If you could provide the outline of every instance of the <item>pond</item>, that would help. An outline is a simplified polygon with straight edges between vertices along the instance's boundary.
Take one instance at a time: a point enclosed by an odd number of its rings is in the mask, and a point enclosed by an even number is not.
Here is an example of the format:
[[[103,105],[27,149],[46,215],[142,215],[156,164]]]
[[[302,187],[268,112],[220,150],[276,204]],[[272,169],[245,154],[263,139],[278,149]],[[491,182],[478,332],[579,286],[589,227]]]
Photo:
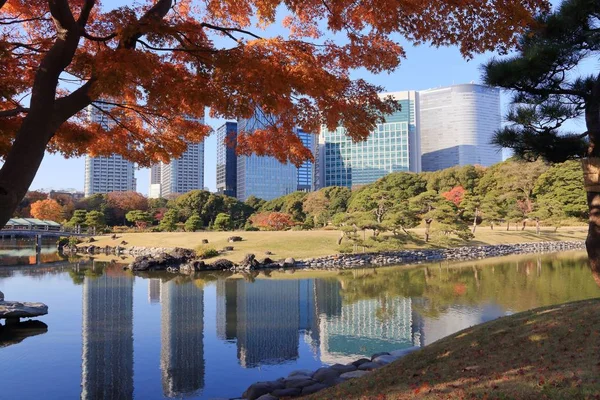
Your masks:
[[[238,396],[253,382],[280,378],[297,369],[316,369],[324,365],[349,362],[377,352],[426,345],[464,328],[506,315],[536,307],[600,296],[586,263],[585,254],[579,252],[540,256],[512,257],[464,263],[442,263],[409,267],[392,267],[335,272],[274,272],[270,274],[234,275],[227,273],[199,274],[193,277],[157,273],[135,276],[123,270],[122,265],[88,260],[67,260],[47,250],[47,259],[31,258],[30,243],[3,243],[0,252],[5,265],[0,266],[0,288],[9,300],[45,302],[49,307],[49,314],[40,318],[48,327],[20,340],[0,339],[0,365],[2,369],[2,399],[102,399],[154,399],[187,397],[197,399]],[[7,265],[14,260],[24,265],[15,268]]]

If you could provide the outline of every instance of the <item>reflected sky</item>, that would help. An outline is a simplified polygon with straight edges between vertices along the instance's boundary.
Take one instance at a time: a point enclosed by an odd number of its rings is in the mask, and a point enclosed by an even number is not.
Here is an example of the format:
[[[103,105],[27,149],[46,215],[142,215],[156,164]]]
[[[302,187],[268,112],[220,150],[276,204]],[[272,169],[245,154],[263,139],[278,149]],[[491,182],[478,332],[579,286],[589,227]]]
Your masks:
[[[35,266],[0,270],[0,288],[8,300],[41,301],[49,305],[49,314],[39,319],[48,324],[48,332],[0,349],[0,365],[11,367],[3,369],[3,380],[14,384],[3,386],[2,397],[25,399],[46,398],[116,399],[209,398],[238,396],[253,382],[280,378],[297,369],[316,369],[323,365],[348,362],[378,352],[425,345],[464,328],[505,315],[535,307],[600,296],[600,291],[593,281],[582,253],[566,253],[560,256],[517,257],[458,264],[443,263],[409,268],[388,268],[316,273],[233,275],[229,273],[202,274],[191,277],[157,273],[134,276],[119,265],[86,261],[61,267]],[[35,375],[36,385],[27,384]]]

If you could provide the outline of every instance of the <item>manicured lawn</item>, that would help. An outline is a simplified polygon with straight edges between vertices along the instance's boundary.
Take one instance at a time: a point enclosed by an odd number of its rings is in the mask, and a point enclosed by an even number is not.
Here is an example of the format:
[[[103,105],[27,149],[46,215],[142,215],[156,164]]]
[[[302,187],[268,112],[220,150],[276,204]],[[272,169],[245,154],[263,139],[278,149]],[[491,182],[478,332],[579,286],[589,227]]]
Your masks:
[[[503,318],[465,330],[438,341],[363,378],[347,382],[304,399],[374,399],[536,399],[600,399],[600,298],[538,309]]]
[[[272,251],[274,259],[289,257],[300,259],[335,254],[340,250],[337,241],[340,236],[340,231],[317,230],[315,231],[255,232],[207,232],[133,233],[118,234],[118,239],[114,240],[108,235],[95,237],[98,241],[93,244],[102,247],[107,245],[116,246],[123,240],[127,242],[127,246],[168,247],[176,247],[195,248],[201,245],[202,239],[207,239],[210,243],[205,247],[212,247],[218,250],[226,246],[233,246],[234,250],[222,256],[234,261],[239,261],[249,252],[256,254],[258,258],[263,257],[266,251]],[[587,233],[587,227],[560,228],[555,234],[553,227],[545,229],[537,236],[534,229],[529,228],[525,231],[506,231],[497,227],[494,231],[487,227],[476,230],[475,239],[467,244],[472,245],[500,244],[526,242],[545,241],[584,240]],[[428,247],[426,243],[417,241],[407,244],[404,248],[421,248]],[[243,237],[243,242],[228,243],[227,238],[234,235]],[[414,229],[414,233],[422,237],[423,229]],[[372,233],[368,231],[367,236]]]

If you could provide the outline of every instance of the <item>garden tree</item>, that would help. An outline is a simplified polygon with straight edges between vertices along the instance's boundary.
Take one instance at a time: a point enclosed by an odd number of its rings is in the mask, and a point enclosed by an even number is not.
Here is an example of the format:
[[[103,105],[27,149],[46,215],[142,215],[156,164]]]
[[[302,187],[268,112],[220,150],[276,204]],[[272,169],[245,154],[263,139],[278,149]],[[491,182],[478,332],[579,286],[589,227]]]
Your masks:
[[[348,201],[351,195],[351,190],[345,187],[331,186],[333,187],[326,187],[314,192],[309,193],[304,199],[303,204],[303,212],[312,218],[315,225],[326,226],[331,218],[336,214],[346,212]]]
[[[392,231],[395,236],[398,236],[398,230],[402,230],[407,235],[411,235],[406,229],[414,228],[418,226],[420,219],[418,214],[412,209],[403,205],[399,205],[392,208],[385,218],[383,224],[386,228],[388,230]]]
[[[461,186],[457,186],[453,188],[450,191],[442,193],[442,197],[443,197],[447,200],[452,202],[453,203],[458,207],[460,206],[465,196],[465,189]]]
[[[592,268],[600,285],[600,185],[598,172],[600,168],[600,74],[582,75],[577,67],[590,60],[596,60],[600,52],[600,37],[598,29],[599,2],[586,0],[564,0],[558,9],[551,13],[542,13],[537,17],[538,23],[521,36],[518,54],[509,58],[491,60],[484,68],[484,83],[504,88],[513,92],[512,106],[506,118],[510,123],[496,135],[495,142],[504,147],[511,147],[517,156],[530,160],[541,157],[551,162],[562,162],[566,160],[582,158],[589,213],[589,227],[586,245]],[[585,120],[585,132],[565,132],[564,124],[568,121],[580,117]]]
[[[252,215],[249,219],[253,226],[267,230],[272,230],[279,231],[288,229],[295,225],[291,216],[291,215],[285,213],[266,211],[268,212],[263,212]]]
[[[174,208],[169,208],[164,214],[159,224],[159,228],[163,231],[167,231],[168,232],[176,230],[179,219],[179,211]]]
[[[66,193],[52,193],[49,197],[56,201],[62,207],[63,213],[63,219],[70,219],[75,209],[75,203],[72,196]]]
[[[217,216],[213,225],[213,229],[220,231],[227,231],[232,229],[232,223],[231,219],[229,215],[224,213],[219,213]]]
[[[30,208],[31,204],[39,200],[44,200],[48,198],[48,194],[43,192],[37,191],[28,191],[24,198],[21,201],[18,206],[13,215],[14,217],[29,218],[31,217]]]
[[[31,204],[31,214],[33,218],[44,220],[49,220],[59,222],[64,219],[63,214],[63,210],[61,206],[55,200],[49,199],[39,200]]]
[[[89,227],[98,229],[102,228],[106,225],[105,220],[104,214],[103,213],[99,211],[93,210],[94,211],[89,211],[86,215],[86,219],[85,224]]]
[[[433,234],[440,233],[446,236],[453,234],[457,236],[462,240],[467,240],[472,239],[473,235],[469,228],[469,225],[460,218],[459,209],[454,203],[443,198],[439,198],[437,202],[433,203],[431,209],[422,217],[426,220],[436,221],[435,222]]]
[[[83,209],[87,211],[104,211],[106,207],[106,194],[94,194],[84,198],[78,201],[75,205],[75,209]]]
[[[410,0],[344,0],[334,1],[228,0],[186,1],[158,0],[106,10],[93,0],[14,0],[0,1],[2,64],[0,107],[1,126],[0,151],[6,159],[0,171],[0,225],[7,221],[30,186],[46,150],[76,157],[87,152],[97,156],[116,153],[145,167],[179,156],[186,150],[186,143],[198,143],[206,137],[210,129],[197,121],[209,106],[213,117],[251,117],[258,105],[278,122],[253,133],[238,132],[237,152],[272,156],[298,164],[312,156],[293,130],[298,125],[308,132],[316,132],[322,123],[332,131],[341,123],[353,139],[365,139],[384,115],[399,109],[399,104],[376,94],[383,89],[349,77],[352,69],[361,68],[374,73],[395,71],[405,51],[393,38],[402,37],[413,43],[428,42],[434,46],[458,45],[464,56],[490,50],[506,51],[516,43],[516,38],[532,21],[531,15],[548,8],[546,0],[507,0],[500,2],[482,2],[478,0],[417,2]],[[87,120],[83,111],[89,105],[116,123],[107,131]],[[288,30],[287,37],[262,38],[252,30],[280,22]],[[217,35],[232,40],[229,44],[217,47]],[[71,84],[58,86],[63,79]],[[337,35],[335,42],[327,36]],[[109,111],[102,104],[113,106]]]
[[[261,211],[275,211],[290,214],[295,221],[305,221],[306,216],[302,208],[303,201],[308,194],[305,192],[298,191],[276,198],[266,202],[261,206]]]
[[[497,188],[502,192],[502,196],[508,198],[512,198],[524,204],[525,213],[530,213],[533,209],[533,201],[535,184],[540,175],[548,170],[549,166],[540,160],[533,162],[527,162],[512,160],[501,164],[498,170],[497,181]]]
[[[588,217],[588,209],[580,163],[573,160],[554,165],[537,179],[534,189],[534,194],[536,198],[536,203],[556,204],[561,206],[565,217],[583,219]]]
[[[560,199],[549,197],[544,197],[537,201],[535,205],[535,210],[529,214],[529,217],[534,219],[536,222],[536,233],[539,234],[540,230],[540,222],[542,221],[547,224],[555,227],[555,232],[562,225],[567,217],[564,207]]]
[[[471,231],[474,235],[478,225],[482,223],[483,220],[482,215],[482,200],[481,196],[473,194],[466,193],[462,200],[459,204],[459,208],[460,216],[464,221],[468,223],[472,223],[472,229]],[[497,205],[493,203],[494,207]]]
[[[137,210],[146,211],[148,208],[148,200],[146,197],[139,193],[131,191],[125,192],[111,192],[106,195],[106,206],[104,209],[105,216],[109,225],[121,224],[125,225],[127,220],[126,217],[127,212]]]
[[[205,226],[211,226],[215,219],[218,214],[224,210],[224,203],[223,196],[221,195],[210,193],[206,201],[203,205],[200,215],[202,219]]]
[[[87,210],[74,210],[73,215],[68,224],[73,227],[80,226],[84,227],[85,225],[86,218],[87,214]]]
[[[257,197],[253,195],[251,195],[246,199],[245,204],[252,208],[255,212],[262,208],[263,205],[266,201]]]
[[[194,190],[178,196],[175,200],[170,200],[168,204],[169,207],[174,207],[179,209],[181,216],[185,219],[189,218],[195,211],[203,219],[203,209],[205,204],[208,200],[211,194],[207,191],[201,190]]]
[[[203,222],[198,213],[194,212],[186,221],[184,227],[186,232],[194,232],[202,228],[203,224]]]
[[[232,228],[242,228],[250,216],[254,212],[253,208],[245,203],[240,201],[236,198],[227,196],[223,196],[223,208],[222,213],[228,214],[231,220]]]
[[[427,182],[427,190],[432,190],[440,193],[449,191],[453,188],[459,186],[463,187],[468,193],[473,193],[478,184],[479,180],[483,175],[485,171],[485,168],[480,166],[466,165],[468,166],[457,166],[434,172],[428,172],[423,174]]]
[[[128,221],[135,224],[138,229],[145,229],[148,225],[148,224],[152,222],[152,216],[149,212],[140,210],[133,210],[128,212],[125,216]]]
[[[432,212],[435,208],[436,204],[442,199],[438,193],[430,190],[422,193],[410,199],[409,207],[414,212],[425,222],[425,241],[428,242],[431,235],[431,224],[433,221]]]
[[[382,223],[385,216],[390,210],[394,206],[406,201],[422,192],[426,190],[426,181],[422,179],[420,175],[402,172],[388,175],[380,179],[375,183],[366,186],[354,192],[351,197],[348,203],[348,211],[353,212],[357,211],[373,213],[375,220],[378,224]]]
[[[507,206],[506,201],[499,199],[499,195],[496,191],[492,191],[482,196],[481,201],[480,207],[480,211],[483,221],[489,222],[491,230],[493,230],[496,223],[500,221],[504,220],[507,212]]]

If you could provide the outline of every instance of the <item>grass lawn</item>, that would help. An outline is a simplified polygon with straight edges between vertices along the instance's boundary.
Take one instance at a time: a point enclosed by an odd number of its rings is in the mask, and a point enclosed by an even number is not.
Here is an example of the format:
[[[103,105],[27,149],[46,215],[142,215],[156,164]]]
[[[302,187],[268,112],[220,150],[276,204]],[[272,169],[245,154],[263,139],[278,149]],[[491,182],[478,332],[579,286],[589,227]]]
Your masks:
[[[304,399],[378,399],[545,399],[600,399],[600,298],[538,309],[503,318],[470,328],[438,341],[363,378],[347,382]]]
[[[338,253],[337,241],[340,236],[340,231],[316,230],[314,231],[254,232],[192,232],[138,233],[118,234],[116,240],[110,239],[109,235],[97,236],[94,245],[101,246],[116,246],[123,240],[127,242],[127,247],[134,246],[161,247],[174,247],[195,248],[201,245],[202,239],[207,239],[210,243],[205,247],[212,247],[218,250],[226,246],[233,246],[234,250],[221,256],[236,262],[241,261],[246,253],[255,253],[259,259],[267,251],[271,251],[274,259],[289,257],[300,259],[334,254]],[[562,228],[555,232],[553,228],[549,228],[536,235],[533,227],[523,231],[508,231],[501,229],[492,230],[487,227],[477,229],[474,239],[466,244],[473,245],[498,244],[544,241],[584,240],[587,233],[587,227],[578,227]],[[423,242],[408,243],[404,248],[422,248],[430,246]],[[243,242],[227,243],[227,238],[234,235],[244,238]],[[414,229],[414,233],[422,237],[423,229]],[[367,231],[367,236],[372,232]]]

